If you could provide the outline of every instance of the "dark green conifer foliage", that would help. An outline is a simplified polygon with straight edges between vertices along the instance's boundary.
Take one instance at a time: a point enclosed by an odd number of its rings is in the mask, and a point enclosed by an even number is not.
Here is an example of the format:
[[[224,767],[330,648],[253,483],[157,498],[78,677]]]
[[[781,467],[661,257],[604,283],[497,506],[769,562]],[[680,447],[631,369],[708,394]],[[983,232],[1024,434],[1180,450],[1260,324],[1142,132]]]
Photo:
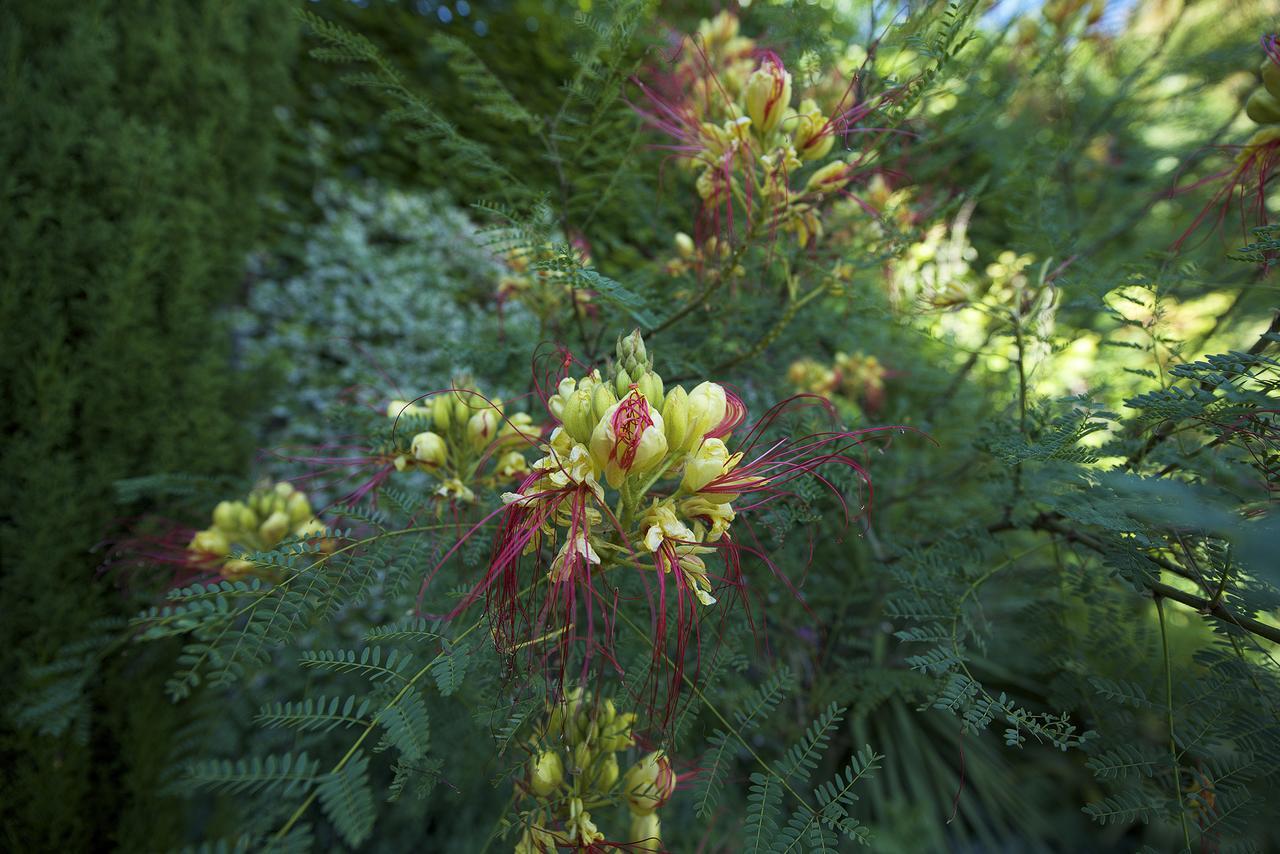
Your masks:
[[[5,603],[2,662],[7,690],[18,689],[21,674],[50,661],[65,644],[89,636],[94,620],[130,610],[126,597],[99,578],[89,548],[126,509],[113,502],[112,483],[122,478],[161,470],[213,474],[243,469],[247,448],[237,415],[248,395],[228,373],[229,348],[214,311],[234,295],[259,218],[256,209],[272,168],[275,106],[283,100],[296,25],[283,2],[230,5],[212,0],[165,4],[114,2],[55,4],[17,0],[0,8],[0,327],[0,357],[5,365],[0,404],[5,440],[0,456],[0,591]],[[151,797],[176,717],[157,692],[140,688],[155,679],[139,656],[129,656],[100,676],[84,668],[90,706],[81,726],[51,737],[3,730],[3,847],[30,850],[158,847],[172,831]]]

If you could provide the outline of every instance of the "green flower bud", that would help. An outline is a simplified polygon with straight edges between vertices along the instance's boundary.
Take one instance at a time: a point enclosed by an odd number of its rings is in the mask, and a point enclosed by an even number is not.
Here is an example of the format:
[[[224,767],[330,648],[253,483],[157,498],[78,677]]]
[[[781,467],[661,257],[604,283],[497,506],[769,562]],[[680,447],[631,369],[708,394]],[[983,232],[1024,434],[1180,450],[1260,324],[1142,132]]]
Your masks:
[[[557,751],[551,750],[545,750],[532,760],[530,768],[530,787],[533,792],[540,797],[546,797],[558,788],[564,780],[562,761]]]
[[[660,750],[646,755],[628,770],[623,781],[623,787],[631,812],[635,815],[650,815],[668,801],[675,789],[676,777],[664,752]]]
[[[585,738],[575,745],[572,751],[572,760],[571,771],[576,775],[581,775],[589,769],[593,762],[594,754],[588,740]]]
[[[842,161],[836,160],[822,167],[812,174],[808,180],[805,188],[806,192],[813,192],[825,194],[837,191],[847,184],[851,176],[849,166]]]
[[[635,329],[629,335],[619,338],[616,346],[616,350],[619,366],[634,378],[639,376],[649,369],[652,365],[639,329]]]
[[[1260,72],[1263,84],[1268,92],[1275,97],[1280,99],[1280,67],[1269,57],[1263,60],[1260,68]]]
[[[296,490],[291,483],[283,481],[274,485],[273,490],[274,494],[279,498],[287,500]]]
[[[614,387],[618,396],[621,397],[627,394],[633,382],[631,375],[625,368],[619,367],[615,379]]]
[[[613,752],[623,750],[629,747],[632,742],[631,730],[637,717],[634,712],[620,714],[601,727],[599,743],[602,750]]]
[[[661,410],[664,401],[663,384],[660,376],[651,370],[645,373],[637,380],[636,384],[641,393],[655,409]]]
[[[290,531],[290,524],[289,515],[282,510],[272,512],[260,527],[258,532],[264,543],[268,546],[272,546],[279,542]]]
[[[564,405],[561,416],[562,422],[567,433],[576,441],[582,443],[588,442],[597,421],[593,407],[593,397],[591,393],[583,388],[573,392]]]
[[[688,433],[688,394],[683,387],[678,385],[665,395],[665,399],[661,411],[666,436],[669,448],[673,450],[683,450]]]
[[[492,440],[496,434],[499,424],[499,415],[494,409],[484,409],[472,414],[467,423],[468,434],[477,447],[482,447]]]
[[[433,425],[442,430],[447,430],[452,422],[453,406],[449,396],[443,394],[435,397],[431,404],[432,420]]]
[[[1271,124],[1280,123],[1280,100],[1265,88],[1255,91],[1246,102],[1246,113],[1250,119],[1260,124]]]
[[[216,507],[213,513],[213,519],[215,526],[225,532],[230,533],[236,530],[239,518],[239,509],[236,502],[222,501]]]
[[[604,383],[599,383],[595,385],[593,395],[593,414],[597,422],[601,419],[608,410],[618,402],[618,397],[608,385]]]
[[[597,761],[595,773],[591,784],[597,793],[607,793],[617,781],[620,773],[619,765],[615,755],[610,751]]]
[[[746,108],[753,127],[762,138],[768,135],[778,124],[790,105],[792,86],[791,76],[776,58],[767,57],[748,80],[745,94]]]
[[[230,544],[225,534],[217,528],[212,528],[197,532],[188,546],[188,550],[205,554],[215,555],[221,557],[230,553]]]
[[[633,850],[655,852],[662,850],[660,820],[656,812],[647,814],[632,814],[630,823],[628,848]]]
[[[438,467],[444,464],[447,456],[447,446],[443,438],[434,432],[426,431],[416,435],[411,442],[411,452],[415,460],[430,468]]]
[[[286,511],[292,524],[296,525],[304,521],[312,516],[312,508],[305,494],[301,492],[296,492],[291,495],[286,503]]]
[[[696,252],[696,247],[693,240],[688,234],[681,232],[677,232],[674,239],[678,255],[685,260],[691,260],[694,256]]]

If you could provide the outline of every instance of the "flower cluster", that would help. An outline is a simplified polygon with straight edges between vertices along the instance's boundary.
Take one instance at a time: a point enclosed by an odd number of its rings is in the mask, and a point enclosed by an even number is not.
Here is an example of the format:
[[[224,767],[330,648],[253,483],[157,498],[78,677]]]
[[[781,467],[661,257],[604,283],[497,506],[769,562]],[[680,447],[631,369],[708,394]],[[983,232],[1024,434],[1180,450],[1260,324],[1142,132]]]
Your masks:
[[[1237,198],[1242,214],[1251,209],[1258,224],[1265,225],[1267,221],[1266,202],[1268,185],[1280,162],[1280,35],[1267,35],[1260,40],[1265,56],[1259,68],[1261,84],[1246,101],[1246,115],[1261,127],[1242,145],[1229,147],[1235,154],[1234,163],[1226,169],[1184,187],[1183,192],[1217,184],[1217,190],[1192,223],[1173,245],[1178,249],[1216,208],[1218,222],[1224,220]]]
[[[852,160],[828,159],[835,146],[836,136],[870,114],[874,108],[866,103],[849,109],[845,106],[851,87],[827,110],[811,97],[793,103],[796,85],[776,53],[756,49],[753,42],[739,34],[737,17],[723,12],[713,20],[702,22],[696,35],[686,40],[675,73],[675,92],[666,95],[651,87],[643,87],[652,108],[644,115],[651,124],[678,141],[671,148],[696,174],[696,188],[712,226],[703,232],[733,231],[735,211],[748,217],[747,228],[772,233],[779,230],[793,235],[800,246],[808,245],[824,233],[818,209],[847,185],[865,159],[857,154]]]
[[[622,775],[617,755],[634,745],[632,730],[637,715],[618,712],[611,698],[600,702],[584,694],[583,688],[575,688],[553,705],[544,725],[533,741],[525,784],[520,789],[524,801],[521,812],[524,829],[514,851],[518,854],[548,854],[561,847],[590,848],[606,841],[590,811],[625,801],[631,819],[627,840],[610,843],[641,851],[658,851],[662,847],[658,810],[671,798],[678,780],[664,752],[655,750],[641,757]]]
[[[788,494],[786,484],[832,461],[862,472],[861,464],[844,453],[863,438],[861,433],[829,431],[794,439],[763,437],[788,404],[830,406],[817,398],[776,405],[739,440],[733,436],[747,416],[744,403],[718,383],[706,380],[690,389],[664,384],[638,331],[618,340],[615,360],[605,369],[561,379],[546,405],[557,424],[540,447],[541,454],[517,489],[503,495],[504,505],[474,529],[497,517],[497,531],[487,572],[451,613],[455,616],[482,598],[490,608],[494,640],[500,650],[528,649],[545,666],[559,666],[561,679],[578,662],[584,670],[596,654],[611,662],[619,602],[636,599],[635,590],[623,594],[622,586],[638,581],[649,604],[655,675],[666,677],[666,714],[674,714],[688,643],[695,638],[701,610],[716,608],[725,590],[743,594],[740,554],[760,551],[740,544],[734,530],[741,515]],[[757,542],[749,528],[744,542]],[[708,562],[714,555],[723,569]]]
[[[716,603],[703,555],[727,533],[735,514],[731,502],[760,483],[760,478],[734,475],[743,455],[730,453],[724,441],[745,415],[740,403],[715,382],[703,382],[688,392],[679,385],[667,392],[653,366],[638,330],[617,343],[617,360],[609,380],[594,371],[581,378],[564,378],[547,406],[560,423],[520,491],[504,494],[504,501],[539,519],[537,534],[524,547],[532,551],[543,534],[555,535],[558,526],[568,531],[548,573],[556,581],[569,581],[586,567],[603,565],[602,551],[612,558],[641,562],[657,571],[660,585],[672,574],[680,594],[689,593],[705,606]],[[605,484],[619,493],[612,511],[605,494]],[[567,488],[583,500],[560,501]]]
[[[859,405],[864,412],[874,414],[884,403],[885,380],[889,373],[877,357],[860,351],[852,354],[837,351],[833,363],[829,364],[808,358],[797,360],[788,367],[788,378],[797,391],[829,397],[839,395]]]
[[[490,399],[478,392],[461,387],[433,395],[420,404],[396,399],[387,406],[386,415],[414,431],[408,448],[400,450],[392,457],[396,471],[425,471],[435,479],[437,496],[469,504],[476,497],[472,487],[521,478],[529,472],[528,463],[521,451],[534,443],[541,433],[527,413],[506,413],[501,399]]]
[[[315,517],[306,495],[285,481],[253,491],[244,501],[221,501],[212,514],[212,527],[196,532],[187,547],[190,563],[206,568],[216,568],[224,578],[232,580],[261,574],[262,568],[247,559],[232,554],[268,551],[290,536],[300,538],[323,534],[326,526]]]

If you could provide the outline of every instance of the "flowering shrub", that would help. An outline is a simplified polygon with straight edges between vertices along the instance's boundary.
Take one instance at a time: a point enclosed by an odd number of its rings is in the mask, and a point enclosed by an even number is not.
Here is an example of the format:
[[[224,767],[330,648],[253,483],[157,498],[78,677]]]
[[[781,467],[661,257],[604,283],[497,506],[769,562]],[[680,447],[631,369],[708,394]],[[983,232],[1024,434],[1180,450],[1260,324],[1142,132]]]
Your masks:
[[[886,20],[879,7],[753,6],[696,21],[624,0],[586,13],[560,59],[573,69],[513,80],[487,62],[502,43],[445,32],[419,48],[445,55],[462,92],[418,92],[378,45],[393,33],[352,34],[319,15],[304,16],[321,60],[340,62],[448,167],[489,190],[461,216],[437,198],[361,194],[316,226],[301,274],[255,283],[264,361],[296,359],[298,399],[280,398],[291,445],[262,455],[260,465],[295,484],[263,486],[207,516],[215,489],[167,478],[173,505],[141,560],[181,565],[158,590],[139,584],[142,607],[126,630],[40,670],[24,715],[72,727],[92,669],[140,639],[178,650],[167,692],[211,733],[174,760],[190,827],[208,825],[213,847],[495,850],[827,851],[872,840],[877,850],[1271,850],[1280,840],[1263,817],[1276,791],[1276,606],[1278,326],[1267,274],[1277,229],[1221,246],[1196,212],[1234,196],[1241,160],[1222,170],[1223,149],[1264,159],[1274,65],[1253,78],[1256,18],[1209,0],[1175,17],[1153,2],[1117,23],[1096,2],[1056,2],[1027,13],[915,4]],[[343,401],[350,427],[317,426],[309,406]]]

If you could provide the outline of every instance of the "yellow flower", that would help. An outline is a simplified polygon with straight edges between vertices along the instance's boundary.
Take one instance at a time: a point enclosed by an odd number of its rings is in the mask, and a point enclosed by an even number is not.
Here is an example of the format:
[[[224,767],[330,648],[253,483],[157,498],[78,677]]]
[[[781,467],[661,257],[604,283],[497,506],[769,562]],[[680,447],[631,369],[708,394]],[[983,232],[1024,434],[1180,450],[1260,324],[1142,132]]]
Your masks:
[[[468,487],[458,478],[450,478],[440,485],[436,490],[436,494],[442,497],[453,499],[465,503],[469,503],[475,500],[474,492]]]
[[[830,152],[834,142],[834,134],[827,126],[827,119],[811,98],[801,102],[795,121],[795,128],[793,136],[793,144],[802,159],[808,161],[820,159]]]
[[[513,478],[527,473],[531,470],[525,458],[519,451],[509,451],[498,461],[497,472],[500,477],[507,478]]]
[[[575,839],[583,846],[589,846],[604,839],[603,833],[599,832],[590,815],[585,809],[581,798],[571,798],[569,806],[569,818],[568,825],[571,838]]]
[[[731,455],[723,441],[717,438],[707,438],[691,453],[685,459],[682,487],[686,492],[696,494],[717,478],[731,471],[743,459],[741,453]]]
[[[680,519],[669,505],[653,503],[655,504],[646,512],[643,525],[648,525],[644,541],[647,549],[651,552],[657,552],[665,540],[689,542],[694,539],[693,531]]]
[[[707,574],[705,562],[699,557],[699,553],[706,553],[714,550],[709,548],[685,544],[676,546],[676,552],[680,570],[688,586],[703,605],[708,606],[716,604],[717,600],[711,593],[711,581]]]
[[[601,561],[599,556],[595,551],[585,533],[581,533],[566,542],[553,561],[547,577],[554,581],[568,581],[572,576],[573,566],[567,566],[571,553],[575,553],[589,565],[598,565]]]
[[[717,541],[726,533],[735,517],[735,512],[730,504],[713,501],[702,495],[696,495],[682,502],[681,513],[695,522],[695,528],[700,540],[707,542]],[[704,526],[703,519],[710,523],[709,529]]]

